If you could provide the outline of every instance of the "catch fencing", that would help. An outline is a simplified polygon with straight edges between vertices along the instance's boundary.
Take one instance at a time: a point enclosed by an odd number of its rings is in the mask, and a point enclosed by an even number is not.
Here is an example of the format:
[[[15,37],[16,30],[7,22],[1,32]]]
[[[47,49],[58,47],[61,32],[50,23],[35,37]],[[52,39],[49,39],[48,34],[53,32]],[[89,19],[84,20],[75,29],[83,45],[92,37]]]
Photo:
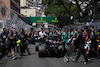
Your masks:
[[[70,26],[73,30],[75,29],[82,28],[80,27],[84,28],[86,26],[92,26],[90,25],[94,26],[94,29],[98,31],[100,28],[100,19],[98,20],[96,20],[92,22],[89,22],[89,25],[83,24],[70,25],[67,25],[63,27],[63,30],[67,30],[65,29],[70,30]]]
[[[12,29],[16,29],[18,32],[20,28],[22,28],[26,30],[29,30],[32,26],[28,24],[18,17],[18,15],[21,15],[19,13],[9,8],[8,7],[4,2],[4,0],[0,0],[0,32],[1,32],[3,28]]]

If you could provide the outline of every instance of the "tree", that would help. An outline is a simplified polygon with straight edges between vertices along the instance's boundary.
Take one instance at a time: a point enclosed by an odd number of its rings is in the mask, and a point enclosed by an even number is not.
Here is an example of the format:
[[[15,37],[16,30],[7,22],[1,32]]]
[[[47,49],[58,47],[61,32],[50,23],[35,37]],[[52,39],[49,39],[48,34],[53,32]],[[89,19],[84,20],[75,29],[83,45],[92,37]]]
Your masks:
[[[95,14],[95,11],[98,4],[98,0],[94,0],[88,1],[87,6],[86,5],[84,9],[86,10],[82,11],[81,4],[86,3],[86,0],[82,1],[84,0],[80,0],[81,2],[83,3],[79,4],[79,0],[75,0],[76,1],[77,11],[79,22],[86,22],[84,23],[92,21],[93,17],[93,14]],[[92,14],[91,12],[92,10]]]
[[[70,24],[71,22],[71,21],[70,17],[76,15],[77,15],[77,10],[76,5],[72,4],[73,3],[65,0],[42,0],[43,5],[47,6],[47,8],[45,10],[45,15],[47,16],[51,16],[64,17],[69,17],[69,21],[68,23],[67,20],[68,18],[65,18],[65,21],[61,21],[62,26],[67,25],[65,24]]]

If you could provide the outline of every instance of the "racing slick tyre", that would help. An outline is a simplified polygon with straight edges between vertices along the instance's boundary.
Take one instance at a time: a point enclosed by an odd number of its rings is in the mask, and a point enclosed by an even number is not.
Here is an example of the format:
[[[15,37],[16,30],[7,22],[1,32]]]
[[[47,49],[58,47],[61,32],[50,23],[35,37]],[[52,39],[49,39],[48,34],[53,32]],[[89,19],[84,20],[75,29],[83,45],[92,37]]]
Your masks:
[[[35,51],[38,51],[38,49],[40,45],[40,44],[41,43],[37,42],[35,47]]]
[[[45,57],[46,55],[46,47],[44,46],[39,46],[38,51],[39,58],[40,57]]]

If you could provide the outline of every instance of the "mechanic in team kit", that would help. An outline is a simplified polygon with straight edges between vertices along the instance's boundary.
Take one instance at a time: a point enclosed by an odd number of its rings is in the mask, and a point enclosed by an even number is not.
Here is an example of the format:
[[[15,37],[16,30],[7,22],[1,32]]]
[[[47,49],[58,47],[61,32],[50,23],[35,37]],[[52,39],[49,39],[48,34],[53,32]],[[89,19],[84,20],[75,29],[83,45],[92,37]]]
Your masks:
[[[3,27],[3,32],[1,34],[2,43],[5,43],[6,38],[8,34],[5,27],[4,29]]]
[[[27,50],[29,56],[30,54],[30,52],[28,48],[29,40],[29,36],[27,31],[25,31],[24,45],[26,46],[24,46],[25,50]]]
[[[41,28],[41,32],[40,30],[39,34],[41,42],[45,42],[45,39],[44,41],[46,34]]]
[[[99,52],[97,50],[97,40],[96,42],[97,36],[97,31],[94,30],[94,26],[90,26],[91,32],[90,36],[91,44],[91,49],[94,49],[96,52],[97,58],[95,59],[99,60],[100,56],[99,58]]]
[[[65,43],[66,46],[68,42],[68,31],[66,29],[65,32],[62,33],[62,39]]]
[[[3,28],[3,31],[0,35],[1,45],[4,46],[7,44],[5,42],[7,37],[9,33],[8,34],[6,28]],[[4,47],[3,52],[5,55],[6,53],[6,47]],[[7,56],[6,58],[8,58]]]
[[[16,58],[15,53],[14,49],[15,51],[15,45],[14,41],[15,41],[16,34],[14,34],[12,30],[11,30],[7,37],[6,38],[5,45],[6,43],[5,47],[6,45],[6,59],[8,59],[8,53],[11,48],[12,58],[14,61]]]
[[[22,44],[20,46],[20,55],[23,56],[23,54],[25,51],[25,33],[24,29],[21,28],[20,30],[19,39],[20,39]]]
[[[85,49],[84,50],[85,42],[85,36],[84,32],[80,27],[78,30],[78,35],[77,39],[79,43],[78,46],[78,54],[75,59],[74,61],[77,62],[81,54],[83,55],[85,60],[84,64],[87,64],[88,62],[88,60]]]

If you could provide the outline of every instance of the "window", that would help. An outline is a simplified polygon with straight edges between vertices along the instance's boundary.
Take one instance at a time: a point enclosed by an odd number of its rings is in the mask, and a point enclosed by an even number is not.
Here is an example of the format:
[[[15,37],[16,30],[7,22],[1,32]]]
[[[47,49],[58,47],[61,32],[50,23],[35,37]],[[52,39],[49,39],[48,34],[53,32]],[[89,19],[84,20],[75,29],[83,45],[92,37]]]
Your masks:
[[[26,13],[28,12],[26,11],[25,11]]]

